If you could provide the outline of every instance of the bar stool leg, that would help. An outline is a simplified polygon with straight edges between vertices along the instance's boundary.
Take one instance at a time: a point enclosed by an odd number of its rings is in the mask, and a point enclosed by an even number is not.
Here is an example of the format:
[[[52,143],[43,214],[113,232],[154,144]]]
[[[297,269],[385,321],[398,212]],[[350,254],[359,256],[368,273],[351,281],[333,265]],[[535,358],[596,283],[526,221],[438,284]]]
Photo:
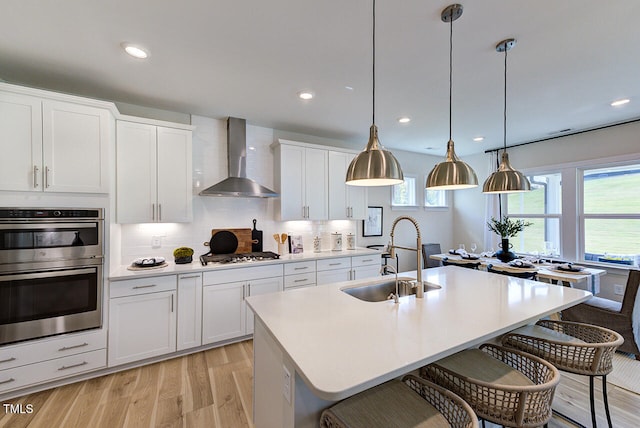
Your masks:
[[[590,384],[590,406],[591,410],[592,426],[594,428],[598,427],[597,426],[595,411],[594,394],[594,376],[589,376]]]
[[[610,412],[608,402],[607,386],[606,375],[602,376],[603,399],[608,424],[609,428],[612,428],[612,424]]]

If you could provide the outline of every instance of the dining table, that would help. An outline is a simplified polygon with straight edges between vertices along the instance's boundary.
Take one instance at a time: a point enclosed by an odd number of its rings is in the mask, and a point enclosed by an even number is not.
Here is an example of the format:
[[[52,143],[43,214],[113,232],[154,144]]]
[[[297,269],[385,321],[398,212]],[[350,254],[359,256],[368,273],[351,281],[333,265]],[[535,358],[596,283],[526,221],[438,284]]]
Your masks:
[[[563,266],[569,263],[548,259],[539,259],[531,258],[531,261],[527,261],[527,258],[519,258],[528,269],[535,269],[538,280],[544,280],[554,284],[560,284],[564,286],[586,290],[595,295],[600,292],[600,277],[606,274],[607,270],[580,266],[571,262],[572,267],[576,267],[576,271],[563,270]],[[464,254],[451,253],[446,253],[429,255],[431,259],[442,261],[444,258],[455,262],[480,263],[480,267],[486,270],[487,266],[491,265],[505,268],[514,272],[518,272],[521,268],[517,267],[501,261],[495,257],[465,253]]]

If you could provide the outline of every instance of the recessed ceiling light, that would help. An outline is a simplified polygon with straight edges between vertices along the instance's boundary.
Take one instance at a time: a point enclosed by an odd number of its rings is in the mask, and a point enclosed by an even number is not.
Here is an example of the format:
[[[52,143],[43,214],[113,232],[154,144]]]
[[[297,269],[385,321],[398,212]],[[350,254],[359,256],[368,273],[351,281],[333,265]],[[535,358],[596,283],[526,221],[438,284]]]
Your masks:
[[[620,106],[626,104],[630,102],[630,99],[619,99],[621,100],[612,101],[610,105],[615,107]]]
[[[411,118],[404,116],[406,117],[401,117],[397,119],[398,122],[402,124],[405,124],[410,122],[411,120]]]
[[[298,93],[298,97],[301,99],[306,100],[312,100],[310,99],[314,98],[314,93],[310,91],[302,91]]]
[[[482,136],[478,136],[473,138],[473,141],[478,142],[480,142],[484,140],[484,137]]]
[[[131,56],[140,59],[146,59],[149,55],[147,51],[143,48],[139,46],[133,45],[134,44],[124,42],[121,45],[126,52]]]

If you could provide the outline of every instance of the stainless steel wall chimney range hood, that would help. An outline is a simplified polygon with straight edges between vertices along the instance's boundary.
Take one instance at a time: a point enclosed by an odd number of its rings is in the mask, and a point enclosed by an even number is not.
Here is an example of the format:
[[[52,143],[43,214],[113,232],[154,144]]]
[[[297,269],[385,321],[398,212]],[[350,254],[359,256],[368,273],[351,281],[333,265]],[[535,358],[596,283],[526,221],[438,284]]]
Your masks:
[[[276,192],[259,184],[253,180],[246,177],[246,120],[238,118],[229,117],[227,121],[227,136],[228,158],[229,177],[226,179],[203,190],[198,194],[205,196],[258,197],[262,198],[279,196]]]

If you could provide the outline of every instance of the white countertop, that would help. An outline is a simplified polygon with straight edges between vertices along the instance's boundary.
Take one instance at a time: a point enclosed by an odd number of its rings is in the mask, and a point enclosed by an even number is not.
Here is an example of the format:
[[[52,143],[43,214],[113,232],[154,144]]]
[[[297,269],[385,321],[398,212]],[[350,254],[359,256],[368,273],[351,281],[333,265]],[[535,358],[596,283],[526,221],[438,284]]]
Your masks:
[[[291,360],[309,388],[320,398],[333,401],[345,398],[458,351],[480,343],[562,309],[586,300],[592,295],[586,291],[479,271],[450,266],[423,270],[423,280],[442,286],[439,290],[425,292],[424,300],[412,296],[400,298],[399,305],[392,301],[364,302],[339,290],[344,287],[371,283],[372,279],[345,282],[276,293],[248,297],[247,302],[272,336]],[[415,277],[415,271],[401,275]],[[393,280],[393,275],[384,278]]]
[[[209,271],[219,269],[228,269],[243,268],[273,264],[288,263],[321,259],[359,256],[366,255],[376,255],[380,257],[382,252],[366,248],[357,248],[354,250],[332,251],[323,251],[319,253],[310,252],[306,252],[299,254],[287,254],[283,255],[278,259],[250,262],[234,263],[209,263],[205,266],[202,266],[198,256],[194,255],[193,263],[176,265],[172,259],[167,259],[168,266],[161,268],[151,268],[147,270],[138,270],[134,271],[128,270],[126,265],[121,266],[111,271],[109,276],[109,280],[113,281],[164,275]]]

